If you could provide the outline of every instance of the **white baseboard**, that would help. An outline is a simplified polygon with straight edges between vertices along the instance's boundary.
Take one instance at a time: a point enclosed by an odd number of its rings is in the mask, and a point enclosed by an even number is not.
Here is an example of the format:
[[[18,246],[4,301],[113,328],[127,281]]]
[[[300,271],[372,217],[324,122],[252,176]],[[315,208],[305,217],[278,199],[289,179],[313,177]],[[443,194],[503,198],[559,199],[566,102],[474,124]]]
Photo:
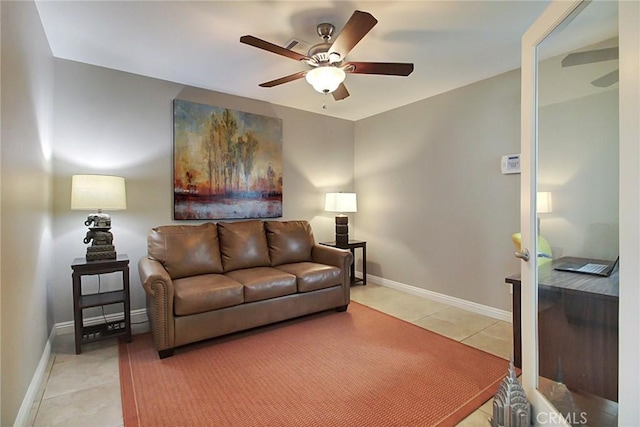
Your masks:
[[[26,426],[29,421],[30,412],[38,396],[40,388],[44,381],[47,373],[47,368],[50,361],[54,339],[55,339],[55,326],[50,332],[50,334],[31,382],[24,397],[14,423],[14,427],[19,427]]]
[[[454,297],[409,285],[391,280],[367,274],[367,282],[399,290],[421,297],[460,308],[469,311],[500,320],[512,323],[512,313],[507,311],[484,305]],[[356,272],[356,276],[362,278],[362,272]]]

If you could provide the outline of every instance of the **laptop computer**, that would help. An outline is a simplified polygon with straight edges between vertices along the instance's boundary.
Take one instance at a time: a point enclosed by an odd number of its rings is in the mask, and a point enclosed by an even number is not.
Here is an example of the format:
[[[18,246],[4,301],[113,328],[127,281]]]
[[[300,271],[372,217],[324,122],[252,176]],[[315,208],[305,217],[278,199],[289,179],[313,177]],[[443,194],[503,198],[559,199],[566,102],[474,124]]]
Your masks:
[[[618,256],[614,262],[600,263],[590,262],[585,260],[584,262],[567,262],[554,267],[554,270],[561,271],[593,275],[605,277],[610,276],[615,269],[619,261],[619,257]]]

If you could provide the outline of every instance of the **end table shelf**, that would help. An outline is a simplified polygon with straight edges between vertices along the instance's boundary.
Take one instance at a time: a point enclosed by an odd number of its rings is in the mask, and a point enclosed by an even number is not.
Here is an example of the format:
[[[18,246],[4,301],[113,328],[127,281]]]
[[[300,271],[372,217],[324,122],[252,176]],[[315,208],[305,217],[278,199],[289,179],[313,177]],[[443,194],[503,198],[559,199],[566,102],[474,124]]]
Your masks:
[[[118,255],[117,259],[88,261],[84,258],[75,258],[71,266],[72,271],[74,314],[75,346],[76,354],[80,354],[82,344],[98,341],[105,339],[123,336],[127,342],[131,341],[130,301],[129,284],[129,260],[127,255]],[[82,276],[112,273],[122,272],[122,289],[118,290],[86,294],[82,294]],[[83,309],[95,307],[102,307],[113,304],[123,304],[124,313],[121,319],[85,326],[83,318]]]
[[[106,305],[111,304],[120,303],[124,301],[125,297],[125,293],[121,290],[122,291],[113,291],[109,292],[92,294],[82,295],[79,303],[82,308],[87,308]]]

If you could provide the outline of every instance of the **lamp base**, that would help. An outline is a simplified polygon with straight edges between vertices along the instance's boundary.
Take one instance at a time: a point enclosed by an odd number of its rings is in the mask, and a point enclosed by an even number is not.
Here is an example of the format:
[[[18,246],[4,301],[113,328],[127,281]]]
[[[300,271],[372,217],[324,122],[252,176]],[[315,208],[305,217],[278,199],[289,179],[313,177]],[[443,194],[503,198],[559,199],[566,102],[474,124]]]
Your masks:
[[[86,261],[91,261],[109,259],[116,259],[117,255],[114,247],[112,243],[113,239],[113,234],[109,231],[111,227],[99,227],[90,227],[83,241],[86,244],[92,242],[92,246],[87,247]]]
[[[335,238],[336,244],[340,245],[341,244],[348,244],[349,242],[349,238],[348,234],[336,234]]]
[[[348,217],[345,215],[339,215],[335,217],[335,240],[337,244],[348,244],[349,240],[348,227]]]
[[[96,245],[87,247],[86,260],[88,261],[92,261],[110,259],[117,259],[117,254],[113,245]]]

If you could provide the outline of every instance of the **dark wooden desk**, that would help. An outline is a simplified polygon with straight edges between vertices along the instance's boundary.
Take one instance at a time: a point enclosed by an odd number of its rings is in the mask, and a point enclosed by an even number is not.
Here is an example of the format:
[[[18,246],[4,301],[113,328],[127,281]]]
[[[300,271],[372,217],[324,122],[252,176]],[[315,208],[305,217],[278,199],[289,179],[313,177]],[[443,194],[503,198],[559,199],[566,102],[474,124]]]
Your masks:
[[[366,241],[352,240],[347,243],[336,243],[335,241],[327,242],[321,242],[320,244],[324,245],[338,248],[343,249],[349,249],[353,256],[353,261],[350,268],[351,285],[358,283],[362,283],[362,285],[366,285],[367,270],[366,263]],[[363,277],[364,278],[360,279],[355,276],[355,248],[362,248],[362,255],[363,263],[362,269]]]
[[[617,269],[609,278],[542,268],[539,274],[538,295],[539,370],[541,376],[554,380],[561,374],[563,382],[570,388],[599,396],[617,402],[618,352],[618,317],[619,275]],[[521,315],[521,276],[517,274],[506,278],[505,282],[513,284],[513,321],[514,365],[522,367]],[[553,266],[569,261],[579,261],[585,259],[566,257],[554,261]],[[588,260],[594,262],[603,262],[598,260]]]
[[[129,260],[126,254],[117,255],[117,259],[88,261],[84,258],[75,258],[71,265],[72,273],[74,315],[75,345],[76,354],[80,354],[82,344],[98,341],[109,338],[123,336],[127,343],[131,341],[129,274]],[[82,294],[82,276],[113,273],[122,272],[122,290]],[[83,308],[100,307],[112,304],[123,304],[124,313],[122,320],[110,321],[98,325],[84,326],[83,317]]]

